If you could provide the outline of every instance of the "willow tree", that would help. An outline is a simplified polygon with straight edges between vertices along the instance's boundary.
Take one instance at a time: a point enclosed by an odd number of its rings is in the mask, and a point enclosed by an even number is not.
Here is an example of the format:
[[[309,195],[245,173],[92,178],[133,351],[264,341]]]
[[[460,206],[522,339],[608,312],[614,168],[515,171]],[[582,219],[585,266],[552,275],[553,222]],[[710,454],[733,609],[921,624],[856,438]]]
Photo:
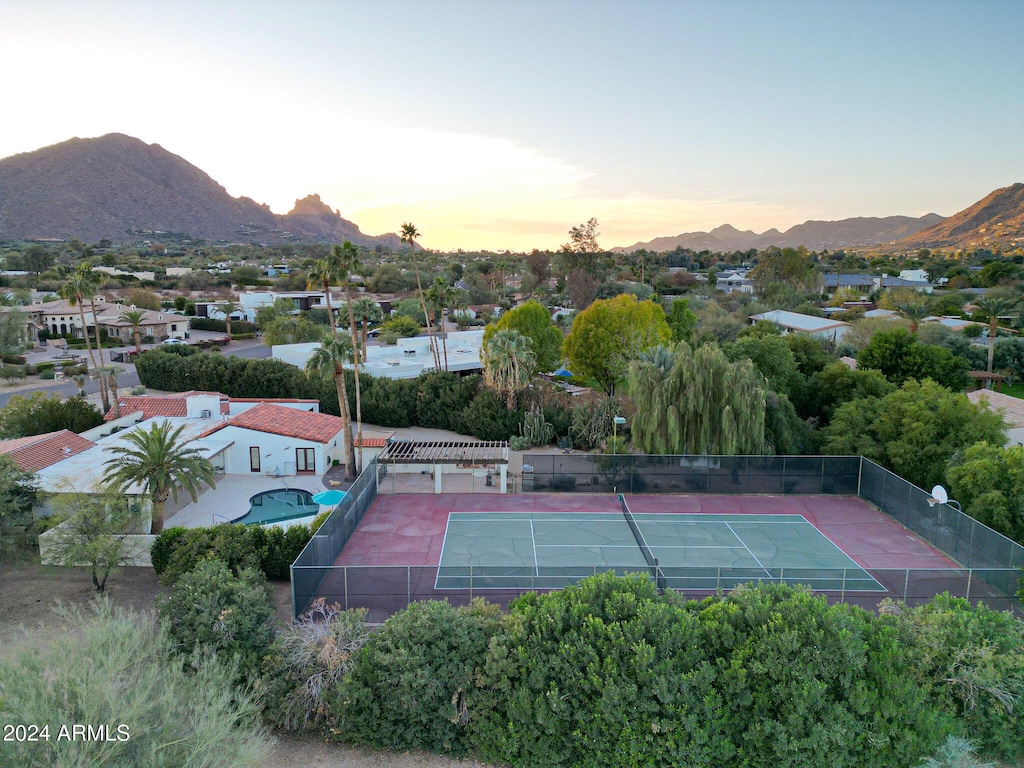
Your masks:
[[[636,410],[631,429],[634,444],[647,454],[746,455],[766,453],[765,426],[766,397],[764,380],[749,360],[730,362],[719,347],[706,345],[694,350],[680,342],[669,364],[665,352],[655,349],[634,361],[630,368],[629,383]]]

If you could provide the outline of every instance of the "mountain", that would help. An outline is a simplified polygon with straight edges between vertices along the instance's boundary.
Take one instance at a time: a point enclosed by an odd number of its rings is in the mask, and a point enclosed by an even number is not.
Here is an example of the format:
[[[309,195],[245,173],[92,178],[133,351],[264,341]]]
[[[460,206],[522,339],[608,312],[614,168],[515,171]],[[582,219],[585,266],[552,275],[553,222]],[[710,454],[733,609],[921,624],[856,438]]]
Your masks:
[[[999,246],[1024,246],[1024,184],[1017,183],[1007,187],[995,190],[983,199],[964,210],[944,220],[910,235],[895,245],[906,248],[941,247],[971,248]]]
[[[680,247],[696,250],[725,251],[743,251],[751,248],[762,249],[772,246],[785,247],[804,246],[812,250],[817,250],[874,245],[895,241],[943,221],[943,217],[932,213],[918,218],[895,216],[880,218],[853,218],[836,221],[808,221],[783,232],[773,228],[758,235],[750,230],[742,231],[726,224],[707,232],[684,233],[673,237],[662,237],[625,247],[611,248],[613,252],[629,252],[641,249],[652,251],[668,251]]]
[[[362,233],[358,226],[324,205],[317,194],[298,200],[290,213],[282,216],[246,197],[235,198],[203,171],[157,144],[149,144],[123,134],[110,134],[97,138],[71,140],[0,160],[0,239],[78,238],[90,243],[105,239],[128,242],[156,232],[175,233],[214,241],[274,243],[302,241],[339,241],[348,239],[357,244],[398,246],[400,238],[393,234],[376,237]]]

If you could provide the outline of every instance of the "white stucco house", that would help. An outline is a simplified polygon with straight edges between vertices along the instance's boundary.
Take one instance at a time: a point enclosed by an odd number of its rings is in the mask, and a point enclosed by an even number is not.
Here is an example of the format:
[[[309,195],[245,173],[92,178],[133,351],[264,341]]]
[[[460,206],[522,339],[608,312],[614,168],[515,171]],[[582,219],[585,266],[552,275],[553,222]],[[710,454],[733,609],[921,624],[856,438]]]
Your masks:
[[[839,342],[848,331],[850,327],[848,323],[827,318],[822,318],[784,310],[774,310],[750,316],[753,325],[759,322],[769,322],[781,329],[783,334],[802,333],[823,340]]]

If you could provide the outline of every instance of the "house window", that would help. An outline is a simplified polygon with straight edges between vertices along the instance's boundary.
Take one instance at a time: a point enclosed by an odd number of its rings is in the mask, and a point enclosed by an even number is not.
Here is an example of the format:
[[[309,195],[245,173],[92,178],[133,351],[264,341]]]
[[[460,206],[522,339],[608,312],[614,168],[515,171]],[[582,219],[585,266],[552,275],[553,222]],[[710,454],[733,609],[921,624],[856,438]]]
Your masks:
[[[171,330],[172,332],[177,331],[177,324],[171,324]]]
[[[260,455],[260,448],[257,446],[252,446],[249,448],[250,462],[250,471],[256,473],[261,472]]]
[[[315,450],[312,448],[296,448],[296,472],[303,472],[312,473],[316,471],[315,464]]]

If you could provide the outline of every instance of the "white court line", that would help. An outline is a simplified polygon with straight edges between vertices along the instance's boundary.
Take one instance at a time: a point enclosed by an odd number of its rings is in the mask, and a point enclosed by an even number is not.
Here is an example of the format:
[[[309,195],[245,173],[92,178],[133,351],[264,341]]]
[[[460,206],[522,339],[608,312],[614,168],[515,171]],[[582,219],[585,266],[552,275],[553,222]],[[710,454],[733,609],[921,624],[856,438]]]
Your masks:
[[[726,523],[730,530],[743,545],[743,546],[761,569],[765,571],[765,575],[771,578],[771,575],[767,569],[746,545],[742,538],[737,535],[730,525]]]
[[[534,567],[535,569],[535,576],[539,578],[539,561],[537,553],[537,545],[532,516],[530,520],[531,539],[535,563]]]
[[[444,534],[442,542],[441,558],[439,559],[439,563],[438,565],[440,570],[442,560],[446,551],[446,545],[448,533],[451,522],[451,516],[450,514],[447,520]],[[435,585],[436,588],[436,582]]]

